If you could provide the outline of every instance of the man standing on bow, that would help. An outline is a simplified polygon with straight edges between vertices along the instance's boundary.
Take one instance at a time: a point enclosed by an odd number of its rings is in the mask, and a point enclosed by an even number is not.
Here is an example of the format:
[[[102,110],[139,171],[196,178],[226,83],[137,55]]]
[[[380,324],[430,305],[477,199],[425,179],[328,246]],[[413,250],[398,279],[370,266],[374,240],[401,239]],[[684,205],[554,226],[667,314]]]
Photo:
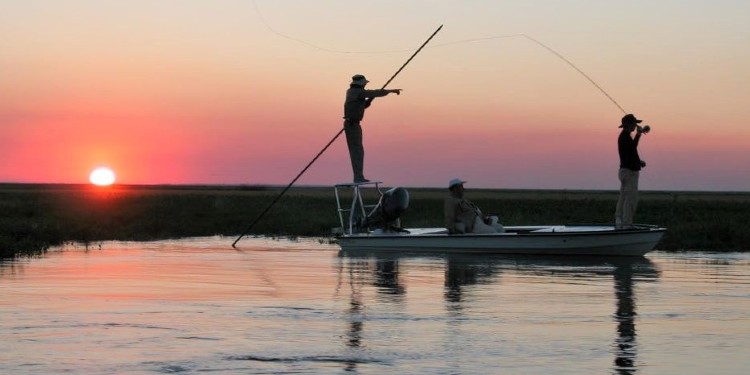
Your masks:
[[[619,197],[616,208],[615,219],[615,229],[632,229],[633,223],[638,201],[638,191],[639,171],[647,164],[640,159],[637,149],[641,136],[650,130],[649,126],[642,127],[638,124],[643,121],[638,119],[632,114],[627,114],[622,118],[620,127],[622,130],[618,138],[618,150],[620,161],[620,167],[618,176],[621,183]],[[631,137],[631,132],[636,131],[635,137]]]
[[[360,123],[363,118],[365,110],[371,103],[374,98],[385,96],[391,93],[395,93],[400,96],[401,89],[379,89],[369,90],[364,88],[369,81],[363,75],[357,74],[352,77],[352,81],[349,88],[346,93],[346,97],[344,107],[344,127],[354,177],[353,179],[355,183],[370,182],[363,176],[364,150],[362,140],[362,129]]]

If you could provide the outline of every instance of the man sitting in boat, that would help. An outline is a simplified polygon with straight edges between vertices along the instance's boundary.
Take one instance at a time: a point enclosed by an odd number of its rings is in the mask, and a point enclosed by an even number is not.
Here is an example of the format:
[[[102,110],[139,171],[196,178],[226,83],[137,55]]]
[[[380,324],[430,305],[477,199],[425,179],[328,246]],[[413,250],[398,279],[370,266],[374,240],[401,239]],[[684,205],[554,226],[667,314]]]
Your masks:
[[[450,234],[473,233],[500,233],[504,232],[504,228],[498,221],[497,216],[485,216],[477,206],[468,200],[464,198],[464,181],[458,178],[454,178],[449,183],[450,195],[445,199],[444,208],[445,225]]]

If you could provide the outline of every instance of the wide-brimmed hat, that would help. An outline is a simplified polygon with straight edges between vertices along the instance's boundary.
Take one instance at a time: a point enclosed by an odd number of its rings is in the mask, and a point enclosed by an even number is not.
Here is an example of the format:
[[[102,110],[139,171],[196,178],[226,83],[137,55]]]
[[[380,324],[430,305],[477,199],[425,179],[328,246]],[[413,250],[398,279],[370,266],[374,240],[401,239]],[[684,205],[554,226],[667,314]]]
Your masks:
[[[352,83],[350,84],[354,84],[363,86],[370,82],[370,81],[367,80],[364,75],[360,74],[355,74],[357,75],[352,76]]]
[[[468,182],[458,178],[453,178],[449,183],[449,189],[451,189],[455,186],[457,185],[461,185]]]
[[[622,118],[621,123],[622,124],[618,127],[621,128],[627,124],[635,124],[640,123],[643,121],[638,119],[632,114],[627,114]]]

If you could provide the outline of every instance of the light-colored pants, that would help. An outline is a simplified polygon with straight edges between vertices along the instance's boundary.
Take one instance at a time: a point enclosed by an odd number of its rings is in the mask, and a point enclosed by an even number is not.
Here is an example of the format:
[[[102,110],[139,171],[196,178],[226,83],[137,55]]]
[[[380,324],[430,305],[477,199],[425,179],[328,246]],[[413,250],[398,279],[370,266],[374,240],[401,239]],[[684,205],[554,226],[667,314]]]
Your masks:
[[[620,168],[619,171],[618,176],[621,183],[620,189],[620,193],[616,208],[615,219],[615,228],[622,228],[632,226],[638,202],[638,191],[639,171],[635,171],[625,168]]]
[[[355,182],[364,180],[363,170],[364,162],[364,151],[363,144],[362,129],[359,121],[347,120],[344,123],[344,127],[350,158],[353,173],[353,177]]]

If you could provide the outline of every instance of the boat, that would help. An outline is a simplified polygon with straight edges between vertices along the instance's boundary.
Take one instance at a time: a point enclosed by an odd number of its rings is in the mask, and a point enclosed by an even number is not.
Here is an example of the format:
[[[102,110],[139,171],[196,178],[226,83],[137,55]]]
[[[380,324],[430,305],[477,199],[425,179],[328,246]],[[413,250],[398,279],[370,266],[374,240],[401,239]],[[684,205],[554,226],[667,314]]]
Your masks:
[[[612,225],[596,224],[574,225],[544,225],[504,226],[505,231],[500,233],[469,234],[449,234],[446,228],[401,228],[400,217],[408,207],[409,196],[406,188],[396,187],[384,192],[380,181],[360,183],[346,183],[334,185],[334,189],[340,226],[333,230],[342,251],[417,252],[434,252],[490,254],[620,256],[642,256],[654,249],[667,229],[656,225],[639,224],[625,230],[617,229]],[[374,189],[379,197],[376,204],[365,204],[365,189]],[[351,205],[341,205],[346,198],[351,198]],[[343,194],[349,188],[352,194]]]

